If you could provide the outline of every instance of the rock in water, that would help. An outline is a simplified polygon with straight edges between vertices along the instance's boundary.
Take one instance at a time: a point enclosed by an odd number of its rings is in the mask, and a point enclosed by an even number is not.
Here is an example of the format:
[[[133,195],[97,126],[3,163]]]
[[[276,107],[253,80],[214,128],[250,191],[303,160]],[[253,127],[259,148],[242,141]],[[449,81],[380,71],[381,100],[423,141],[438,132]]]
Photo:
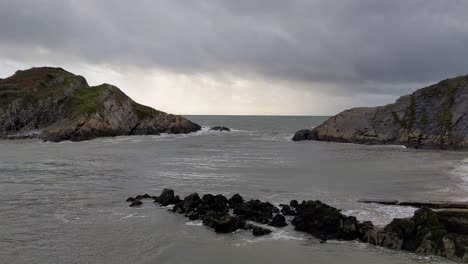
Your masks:
[[[241,195],[237,194],[235,194],[228,200],[229,208],[237,208],[244,203],[244,201]]]
[[[297,131],[292,139],[293,141],[297,141],[310,140],[314,138],[312,134],[312,131],[308,129],[305,129]]]
[[[172,204],[176,204],[180,202],[180,198],[174,194],[174,190],[170,189],[164,189],[161,194],[158,198],[158,202],[163,206],[167,206]]]
[[[267,224],[274,227],[283,227],[287,226],[286,220],[284,216],[280,214],[276,214],[271,221]]]
[[[363,107],[350,109],[330,118],[321,125],[313,129],[310,134],[305,130],[297,132],[294,140],[313,140],[373,144],[393,144],[404,145],[411,148],[437,148],[468,149],[468,75],[442,81],[438,83],[416,91],[410,95],[400,97],[395,103],[378,107]]]
[[[221,131],[219,132],[226,131],[228,132],[231,131],[228,127],[223,126],[216,126],[212,127],[208,130],[217,131]]]
[[[334,239],[353,240],[358,238],[358,223],[355,217],[349,217],[342,214],[337,209],[319,201],[303,201],[297,208],[296,215],[292,222],[296,230],[303,231],[311,234],[322,239]]]
[[[130,207],[141,206],[142,204],[143,203],[139,200],[134,200],[134,202],[133,200],[129,206]]]
[[[267,235],[273,232],[269,229],[264,228],[256,226],[255,225],[252,229],[252,234],[255,236],[262,236]]]
[[[187,133],[201,130],[200,126],[180,116],[168,114],[137,103],[127,96],[117,87],[107,84],[91,87],[83,77],[68,72],[60,68],[42,67],[17,72],[12,76],[0,81],[0,138],[32,138],[36,137],[44,140],[56,142],[65,140],[78,141],[87,140],[99,137],[126,135],[156,135],[160,133]]]

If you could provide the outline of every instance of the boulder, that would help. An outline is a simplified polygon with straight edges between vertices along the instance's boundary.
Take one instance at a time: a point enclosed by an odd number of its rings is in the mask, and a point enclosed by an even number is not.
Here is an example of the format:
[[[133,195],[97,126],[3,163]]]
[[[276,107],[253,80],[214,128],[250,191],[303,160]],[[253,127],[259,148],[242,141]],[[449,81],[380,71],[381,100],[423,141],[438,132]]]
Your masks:
[[[276,214],[273,218],[268,224],[269,226],[278,227],[283,227],[287,226],[286,220],[284,216],[281,214]]]
[[[227,198],[220,194],[216,195],[209,194],[205,194],[202,198],[201,205],[200,203],[199,210],[200,212],[207,211],[212,211],[222,213],[226,213],[229,211]]]
[[[163,206],[166,206],[180,202],[180,198],[179,197],[174,195],[174,190],[170,189],[164,189],[161,194],[158,198],[158,202]]]
[[[280,211],[275,206],[268,202],[262,202],[259,200],[251,200],[242,204],[237,208],[234,209],[234,214],[244,217],[246,219],[254,221],[265,224],[269,223],[273,216],[273,213],[277,213]]]
[[[336,239],[353,240],[358,238],[358,221],[353,217],[349,217],[342,214],[337,209],[319,201],[303,201],[297,208],[296,215],[291,223],[295,226],[295,230],[303,231],[311,234],[321,239]]]
[[[184,198],[183,203],[183,207],[184,211],[191,211],[197,208],[198,206],[202,201],[198,193],[193,193],[188,196]]]
[[[295,211],[291,209],[292,208],[288,205],[282,205],[282,208],[280,212],[284,215],[287,216],[293,216],[295,215]]]
[[[298,208],[297,207],[299,204],[297,200],[291,200],[290,203],[290,207],[294,208]]]
[[[240,206],[240,205],[244,203],[243,197],[242,196],[238,194],[235,194],[228,200],[229,208],[236,208]]]
[[[312,131],[308,129],[303,129],[296,132],[292,139],[294,141],[299,141],[310,140],[314,139],[314,137]]]

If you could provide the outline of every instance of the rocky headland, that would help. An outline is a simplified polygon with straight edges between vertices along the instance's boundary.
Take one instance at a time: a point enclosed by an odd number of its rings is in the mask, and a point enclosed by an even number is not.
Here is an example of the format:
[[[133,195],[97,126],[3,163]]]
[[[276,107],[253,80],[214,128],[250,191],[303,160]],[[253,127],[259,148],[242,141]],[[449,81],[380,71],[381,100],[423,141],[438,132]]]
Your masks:
[[[199,125],[192,122],[181,116],[168,114],[140,104],[136,103],[118,88],[108,84],[104,84],[97,86],[89,86],[86,80],[81,76],[75,75],[60,68],[42,67],[21,71],[17,71],[13,76],[0,80],[0,138],[37,138],[49,141],[57,142],[65,140],[79,141],[102,137],[126,135],[157,135],[161,133],[189,133],[202,129]]]
[[[331,117],[321,125],[311,130],[307,129],[298,131],[293,137],[293,141],[312,140],[357,143],[364,144],[391,144],[404,145],[410,148],[451,149],[468,149],[468,75],[444,80],[438,83],[418,90],[411,94],[400,97],[395,103],[384,106],[374,107],[362,107],[350,109]]]
[[[412,218],[395,219],[385,227],[376,227],[370,221],[360,222],[355,217],[342,214],[340,210],[319,201],[301,201],[293,200],[286,204],[280,204],[281,209],[270,203],[258,200],[246,200],[239,194],[234,195],[229,199],[222,195],[205,194],[201,196],[197,193],[193,193],[182,199],[171,189],[164,189],[159,196],[153,196],[146,194],[128,198],[131,207],[142,205],[145,199],[153,200],[157,204],[164,206],[172,205],[171,211],[177,214],[185,215],[189,220],[201,220],[203,224],[218,233],[231,233],[237,230],[248,230],[255,236],[269,235],[276,228],[281,228],[291,223],[296,230],[308,233],[317,238],[323,243],[330,239],[350,241],[354,240],[391,249],[408,251],[428,255],[436,255],[459,261],[468,262],[468,210],[432,210],[425,207],[418,209]]]

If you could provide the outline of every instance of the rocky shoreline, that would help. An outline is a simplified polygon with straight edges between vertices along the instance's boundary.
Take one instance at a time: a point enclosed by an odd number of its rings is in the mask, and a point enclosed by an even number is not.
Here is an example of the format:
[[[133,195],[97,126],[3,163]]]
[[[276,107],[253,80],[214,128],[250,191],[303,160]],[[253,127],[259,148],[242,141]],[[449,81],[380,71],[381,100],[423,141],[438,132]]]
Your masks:
[[[174,213],[183,215],[191,220],[201,220],[205,226],[212,228],[216,233],[231,233],[237,230],[248,230],[255,236],[269,235],[272,231],[268,226],[279,228],[292,224],[295,230],[305,232],[319,239],[323,243],[330,239],[349,241],[356,240],[361,242],[396,250],[403,250],[428,255],[436,255],[459,261],[468,262],[468,212],[461,210],[450,210],[434,211],[426,207],[418,209],[412,218],[396,219],[384,227],[376,227],[370,221],[360,222],[353,216],[347,216],[341,213],[340,210],[319,201],[301,201],[293,200],[286,204],[281,204],[279,208],[268,202],[257,200],[245,200],[240,194],[235,194],[229,199],[222,195],[205,194],[201,196],[197,193],[193,193],[182,199],[171,189],[164,189],[158,197],[147,194],[127,198],[130,207],[141,206],[144,200],[148,199],[161,206],[174,206],[169,210]],[[291,216],[292,220],[288,221]]]
[[[468,149],[468,75],[445,80],[427,87],[418,90],[411,94],[400,97],[395,103],[383,106],[373,107],[361,107],[349,109],[331,117],[318,127],[297,131],[292,140],[295,141],[310,140],[367,144],[381,144],[404,145],[409,148],[424,149]]]
[[[96,86],[89,86],[85,78],[71,73],[60,68],[42,67],[17,72],[12,76],[0,80],[0,139],[38,138],[46,141],[57,142],[66,140],[75,141],[89,140],[100,137],[108,137],[126,135],[158,135],[162,133],[178,134],[195,132],[201,129],[199,125],[181,116],[166,113],[137,103],[130,98],[117,87],[107,84]]]

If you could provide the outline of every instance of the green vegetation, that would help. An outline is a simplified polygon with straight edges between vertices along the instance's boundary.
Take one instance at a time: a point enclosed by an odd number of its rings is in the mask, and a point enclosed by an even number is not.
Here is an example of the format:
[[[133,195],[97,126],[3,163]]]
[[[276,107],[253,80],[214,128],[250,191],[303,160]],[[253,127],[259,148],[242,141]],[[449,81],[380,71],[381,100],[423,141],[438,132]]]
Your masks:
[[[94,113],[99,112],[104,106],[101,96],[102,92],[105,90],[105,86],[101,85],[102,86],[90,87],[83,87],[77,90],[73,95],[68,101],[65,111],[66,116],[72,119],[82,116],[87,116]]]

